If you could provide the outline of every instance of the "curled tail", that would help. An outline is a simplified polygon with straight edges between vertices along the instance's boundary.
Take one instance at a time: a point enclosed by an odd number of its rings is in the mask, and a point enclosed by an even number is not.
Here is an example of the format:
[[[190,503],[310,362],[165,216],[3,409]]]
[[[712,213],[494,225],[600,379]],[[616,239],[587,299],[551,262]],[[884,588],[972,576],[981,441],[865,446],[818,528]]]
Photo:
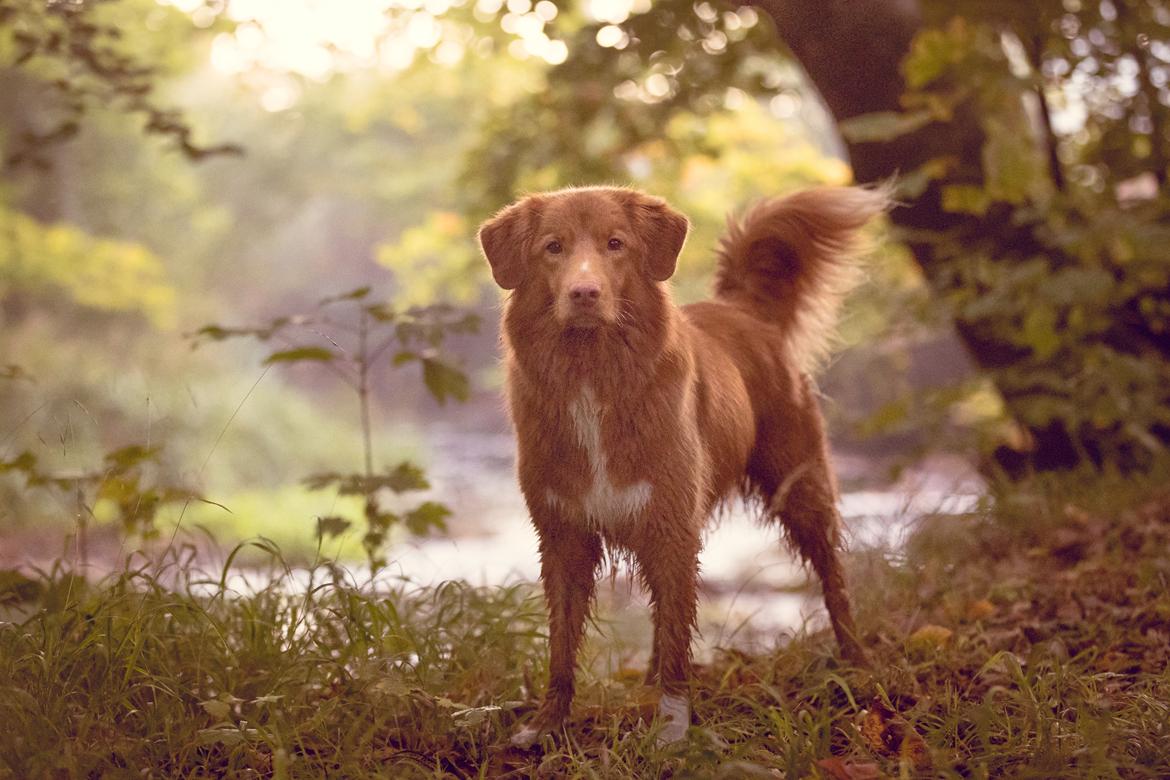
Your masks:
[[[858,265],[853,261],[859,249],[859,232],[866,222],[886,209],[890,200],[884,190],[855,187],[823,187],[758,202],[741,219],[729,218],[727,230],[720,242],[715,291],[716,297],[742,307],[761,320],[779,325],[786,335],[789,354],[804,368],[810,368],[827,350],[840,301],[858,279]]]

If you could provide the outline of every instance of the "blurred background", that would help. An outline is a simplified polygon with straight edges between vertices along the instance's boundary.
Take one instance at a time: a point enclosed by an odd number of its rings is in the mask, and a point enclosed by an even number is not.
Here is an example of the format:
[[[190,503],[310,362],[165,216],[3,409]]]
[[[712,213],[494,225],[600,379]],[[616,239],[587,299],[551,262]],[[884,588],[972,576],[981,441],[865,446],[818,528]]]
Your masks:
[[[967,512],[989,484],[1054,469],[1146,470],[1170,442],[1170,195],[1170,7],[1159,0],[1111,0],[692,3],[688,0],[0,0],[0,565],[38,566],[62,558],[106,571],[132,552],[189,543],[202,556],[260,534],[295,560],[373,561],[417,581],[535,579],[535,545],[512,474],[512,444],[501,401],[496,342],[500,298],[474,243],[477,223],[521,193],[575,184],[629,184],[666,197],[695,223],[674,284],[680,302],[705,297],[724,216],[756,199],[819,183],[894,181],[900,205],[875,232],[866,276],[842,315],[840,348],[820,377],[853,545],[889,544],[921,514]],[[805,604],[774,599],[773,593],[803,579],[777,543],[733,509],[712,539],[703,567],[717,609],[773,610],[775,622],[799,623]]]

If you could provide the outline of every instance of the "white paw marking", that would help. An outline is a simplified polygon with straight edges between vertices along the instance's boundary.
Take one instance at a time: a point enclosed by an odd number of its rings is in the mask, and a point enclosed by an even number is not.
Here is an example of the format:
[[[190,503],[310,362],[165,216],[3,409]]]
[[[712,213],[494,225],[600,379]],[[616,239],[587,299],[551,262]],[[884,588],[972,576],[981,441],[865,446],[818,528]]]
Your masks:
[[[510,739],[511,744],[516,747],[524,749],[529,748],[538,741],[541,735],[537,729],[527,725],[517,731]]]
[[[586,386],[579,397],[570,404],[569,410],[579,444],[585,450],[593,477],[592,483],[581,499],[586,518],[602,527],[626,520],[644,509],[650,501],[652,488],[649,482],[641,481],[621,489],[614,485],[608,473],[608,460],[602,446],[600,410],[592,388]],[[560,497],[550,491],[548,497],[550,504],[564,503]]]
[[[658,707],[658,715],[663,724],[657,738],[659,744],[669,744],[677,742],[683,739],[690,724],[690,710],[689,703],[685,697],[663,694],[660,699]]]

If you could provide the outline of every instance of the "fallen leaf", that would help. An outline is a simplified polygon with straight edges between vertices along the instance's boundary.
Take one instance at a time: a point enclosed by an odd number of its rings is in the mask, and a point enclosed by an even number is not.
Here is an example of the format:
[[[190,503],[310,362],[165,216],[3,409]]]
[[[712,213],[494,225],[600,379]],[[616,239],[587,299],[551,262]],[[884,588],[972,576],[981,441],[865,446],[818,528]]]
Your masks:
[[[907,648],[910,653],[917,656],[927,656],[937,652],[948,644],[953,635],[951,630],[941,626],[928,624],[915,631],[907,640]]]
[[[483,723],[491,714],[501,711],[501,707],[494,705],[475,707],[456,711],[452,713],[452,718],[460,721],[469,727],[477,727]]]
[[[898,758],[908,762],[916,769],[930,768],[931,762],[928,747],[923,739],[906,719],[879,699],[875,698],[868,709],[862,715],[859,730],[866,745],[877,755],[886,758]]]
[[[217,699],[210,699],[212,700],[201,701],[200,706],[210,715],[218,721],[226,721],[230,715],[231,709],[231,705],[227,702],[221,701]]]
[[[980,599],[969,604],[966,611],[966,616],[969,621],[976,621],[983,620],[993,615],[996,610],[994,605],[988,599]]]

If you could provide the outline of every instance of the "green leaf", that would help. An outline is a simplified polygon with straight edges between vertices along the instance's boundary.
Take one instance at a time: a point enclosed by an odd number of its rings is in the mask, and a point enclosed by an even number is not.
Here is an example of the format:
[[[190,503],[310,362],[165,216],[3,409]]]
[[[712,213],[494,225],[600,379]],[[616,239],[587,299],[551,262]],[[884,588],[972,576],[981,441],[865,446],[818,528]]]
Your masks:
[[[396,367],[400,366],[412,361],[420,358],[420,356],[417,352],[409,351],[401,351],[396,353],[391,363]]]
[[[909,398],[899,398],[886,403],[862,421],[862,434],[872,436],[895,431],[906,422],[910,415]]]
[[[947,185],[942,188],[942,205],[945,211],[956,213],[966,213],[980,216],[986,213],[992,202],[990,195],[981,187],[973,185]]]
[[[143,495],[140,489],[139,476],[136,474],[132,476],[112,477],[103,480],[96,494],[97,500],[109,500],[122,504],[131,503]]]
[[[104,458],[107,465],[119,471],[125,471],[146,461],[154,460],[161,449],[157,447],[148,448],[141,445],[130,445],[107,453]]]
[[[283,362],[314,361],[321,362],[330,362],[340,357],[331,350],[320,347],[302,347],[289,350],[281,351],[270,354],[264,361],[263,365],[270,365]]]
[[[234,728],[212,728],[210,729],[200,729],[197,733],[197,742],[201,745],[207,745],[220,744],[229,747],[241,744],[245,741],[245,734],[239,730]]]
[[[466,401],[469,396],[469,382],[465,373],[447,364],[432,358],[423,358],[423,378],[428,391],[440,404],[444,404],[449,396],[461,401]]]
[[[1059,349],[1061,342],[1056,330],[1056,314],[1050,307],[1039,305],[1031,308],[1025,317],[1022,330],[1022,337],[1038,358],[1042,360],[1048,359]]]
[[[1032,197],[1042,195],[1049,180],[1044,159],[1038,152],[1028,126],[1024,121],[1000,118],[995,118],[984,121],[985,141],[981,153],[986,191],[992,199],[1019,205],[1026,202]]]
[[[429,485],[421,468],[409,462],[402,462],[390,472],[369,477],[362,474],[342,474],[334,472],[317,473],[304,478],[303,483],[312,490],[320,490],[335,485],[340,495],[353,495],[368,496],[382,489],[388,489],[396,493],[428,489]]]
[[[237,335],[236,329],[231,329],[216,325],[207,325],[198,329],[193,333],[188,335],[195,337],[201,337],[216,340],[223,340],[233,335]]]
[[[445,521],[452,513],[448,507],[440,503],[427,501],[410,511],[404,517],[405,524],[413,535],[426,535],[431,529],[435,529],[446,532],[447,528]]]
[[[27,474],[32,475],[36,470],[37,457],[31,451],[23,451],[14,458],[7,460],[0,460],[0,474],[9,471],[21,471]]]
[[[316,533],[318,538],[333,538],[339,536],[347,531],[353,525],[350,521],[344,518],[337,516],[325,516],[317,518],[317,524]]]
[[[898,198],[907,199],[914,199],[923,194],[932,181],[944,178],[959,163],[956,157],[936,157],[929,160],[917,168],[899,177],[896,185]]]
[[[903,62],[902,68],[908,87],[913,90],[923,88],[950,70],[966,57],[974,44],[975,39],[970,23],[963,16],[955,15],[945,29],[924,29],[915,36],[909,52]]]
[[[323,306],[338,302],[350,300],[359,300],[366,297],[370,293],[372,288],[367,285],[352,290],[345,293],[340,294],[323,298],[318,301],[318,306]]]
[[[200,706],[217,721],[227,721],[231,712],[231,705],[227,702],[216,699],[201,701]]]
[[[935,120],[933,111],[921,110],[912,112],[901,112],[885,111],[868,113],[848,118],[839,124],[840,131],[847,141],[854,143],[877,142],[887,142],[915,131]]]
[[[1045,289],[1051,302],[1055,304],[1068,305],[1079,303],[1091,305],[1095,308],[1103,308],[1108,305],[1112,297],[1117,294],[1115,280],[1109,272],[1102,268],[1068,267],[1053,273],[1045,280]]]
[[[187,334],[188,338],[199,339],[207,339],[217,341],[225,340],[229,338],[255,335],[255,329],[245,328],[232,328],[214,324],[210,324],[200,328],[193,333]]]
[[[392,526],[398,523],[401,519],[396,513],[390,512],[374,512],[372,513],[367,513],[367,520],[368,526],[367,537],[372,538],[376,537],[380,539],[384,538],[387,530]]]
[[[267,341],[277,332],[292,323],[304,324],[307,318],[299,317],[279,317],[272,320],[264,327],[228,327],[215,324],[206,325],[193,332],[185,334],[185,338],[192,340],[192,347],[197,348],[201,340],[222,341],[230,338],[247,337],[252,337],[262,341]]]
[[[375,320],[385,323],[394,321],[398,315],[392,308],[385,304],[379,303],[364,307],[366,312]]]
[[[396,493],[418,490],[425,490],[431,486],[426,479],[423,470],[415,464],[405,461],[397,465],[394,470],[381,478],[384,485]]]

